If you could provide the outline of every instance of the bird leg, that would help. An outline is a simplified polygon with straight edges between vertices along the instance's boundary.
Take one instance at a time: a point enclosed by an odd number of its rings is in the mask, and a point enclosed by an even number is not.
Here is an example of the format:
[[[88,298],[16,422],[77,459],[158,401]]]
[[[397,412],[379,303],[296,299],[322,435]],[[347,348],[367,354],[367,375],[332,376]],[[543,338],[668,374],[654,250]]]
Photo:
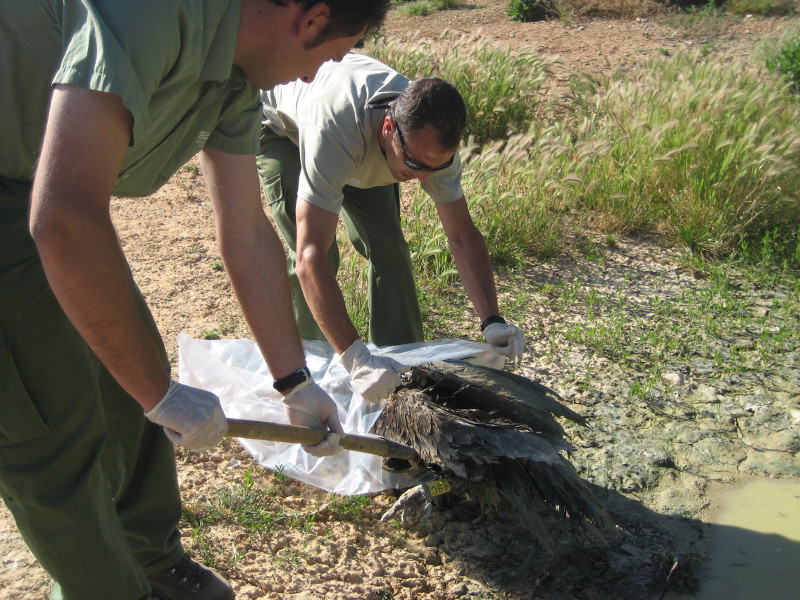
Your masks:
[[[451,487],[449,481],[445,479],[440,479],[420,484],[405,491],[398,499],[389,510],[385,512],[381,518],[382,523],[391,519],[402,509],[400,516],[401,523],[405,524],[413,511],[420,510],[420,517],[424,519],[429,519],[432,511],[432,501],[433,497],[450,491]]]

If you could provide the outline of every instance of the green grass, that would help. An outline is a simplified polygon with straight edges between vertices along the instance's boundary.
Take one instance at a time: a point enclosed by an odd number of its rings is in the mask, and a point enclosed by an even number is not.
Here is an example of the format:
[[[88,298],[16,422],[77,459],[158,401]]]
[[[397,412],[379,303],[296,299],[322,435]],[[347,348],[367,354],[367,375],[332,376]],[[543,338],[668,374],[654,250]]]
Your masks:
[[[254,480],[252,470],[249,470],[241,480],[227,487],[215,490],[210,499],[203,503],[184,505],[183,518],[195,529],[202,529],[203,526],[221,522],[234,523],[241,526],[248,531],[248,535],[260,532],[269,532],[279,525],[286,523],[296,524],[297,518],[288,517],[280,503],[282,486],[263,487]]]
[[[216,327],[209,330],[203,330],[200,335],[202,339],[211,340],[219,340],[226,336],[235,332],[239,324],[237,321],[223,321]]]
[[[769,264],[789,270],[800,268],[800,110],[787,81],[751,61],[722,62],[712,52],[657,54],[639,69],[606,77],[572,76],[567,93],[554,93],[548,64],[532,53],[519,54],[485,40],[467,36],[431,42],[400,43],[394,39],[374,42],[365,50],[411,77],[435,75],[455,82],[467,103],[472,129],[461,150],[464,167],[462,182],[474,221],[483,234],[495,269],[511,277],[530,261],[552,259],[574,242],[587,259],[601,261],[620,235],[658,231],[668,242],[683,248],[699,264],[732,261]],[[420,188],[401,218],[413,259],[427,336],[446,337],[454,306],[468,306],[434,204]],[[345,258],[340,280],[359,331],[367,330],[363,261]],[[576,334],[595,338],[598,349],[625,330],[611,320]],[[689,14],[699,21],[722,18],[710,3]],[[761,53],[767,57],[795,34],[789,34]],[[524,309],[505,299],[502,309],[524,315]],[[609,348],[625,346],[624,338]]]
[[[542,87],[549,76],[550,67],[541,57],[531,52],[514,52],[510,48],[496,45],[478,36],[457,36],[449,35],[435,42],[413,39],[406,42],[376,38],[369,41],[364,48],[366,53],[389,65],[411,79],[423,77],[439,77],[451,83],[461,93],[467,107],[468,122],[466,136],[473,137],[479,145],[489,140],[505,138],[509,130],[525,127],[533,118],[540,104]]]
[[[363,495],[343,496],[331,493],[328,500],[328,507],[330,511],[341,519],[352,520],[361,518],[363,511],[370,503],[369,497]]]
[[[266,472],[249,470],[243,475],[226,471],[232,479],[229,485],[214,489],[207,498],[183,505],[182,528],[190,532],[188,549],[206,565],[228,572],[235,569],[240,556],[218,542],[217,532],[220,527],[237,530],[240,543],[236,545],[245,548],[249,545],[259,548],[271,545],[276,536],[295,542],[275,549],[271,555],[275,563],[291,570],[302,570],[311,558],[305,548],[311,541],[324,540],[329,533],[325,521],[354,521],[360,519],[371,503],[370,497],[359,495],[349,497],[331,494],[324,504],[318,503],[302,511],[292,511],[285,506],[285,499],[289,491],[289,479],[280,467],[269,478]]]
[[[701,4],[687,3],[683,9],[677,11],[667,18],[667,22],[673,26],[692,33],[693,37],[701,37],[718,32],[722,26],[731,20],[727,12],[718,7],[714,0],[709,0]]]
[[[340,251],[340,264],[337,276],[347,309],[351,320],[359,333],[366,339],[369,326],[369,311],[368,294],[369,288],[367,272],[368,266],[367,260],[357,253],[345,236],[340,236],[338,240]]]
[[[796,4],[791,0],[728,0],[725,4],[726,11],[734,15],[748,15],[777,16],[792,15],[796,13]]]
[[[597,83],[580,82],[576,87],[569,122],[555,131],[561,141],[570,130],[580,132],[571,146],[576,160],[571,174],[582,181],[580,207],[599,212],[622,231],[648,230],[660,223],[668,225],[675,239],[698,253],[728,257],[744,243],[762,238],[765,232],[777,227],[780,231],[774,240],[790,254],[797,244],[797,228],[800,218],[797,169],[800,158],[800,132],[797,107],[787,101],[785,85],[769,79],[765,80],[759,71],[683,54],[670,58],[657,57],[634,76],[618,77]],[[593,154],[582,152],[580,146],[590,144],[598,150]]]
[[[200,175],[200,166],[196,163],[189,163],[183,166],[183,170],[195,176]]]
[[[796,95],[800,95],[800,26],[790,27],[780,38],[763,41],[757,53],[762,57],[768,69],[773,72],[783,76],[790,86],[791,91]]]
[[[413,0],[411,1],[405,1],[395,2],[397,14],[405,16],[426,16],[434,12],[450,9],[455,7],[455,0]]]
[[[501,108],[514,103],[520,111],[502,123],[475,123],[473,136],[461,152],[465,157],[464,184],[475,221],[485,235],[495,265],[512,265],[526,257],[548,258],[558,253],[569,228],[564,216],[569,212],[571,225],[581,214],[607,232],[626,233],[668,227],[675,241],[707,256],[729,256],[743,244],[760,240],[766,231],[775,231],[773,240],[788,256],[796,252],[800,211],[798,169],[800,165],[800,130],[797,106],[788,99],[787,85],[756,68],[683,53],[673,57],[657,56],[636,72],[597,80],[586,77],[573,77],[569,95],[547,99],[540,93],[548,69],[530,54],[523,60],[484,41],[465,37],[437,54],[431,47],[388,43],[372,48],[383,59],[415,78],[424,70],[447,78],[457,71],[491,73],[491,82],[482,76],[475,77],[464,96],[470,115],[507,112]],[[405,224],[421,276],[448,278],[454,273],[445,238],[431,204],[418,195]],[[489,69],[490,58],[501,52],[503,64]],[[522,76],[523,64],[533,67],[527,83]],[[509,135],[502,132],[512,125],[520,131]]]
[[[556,7],[556,3],[551,0],[510,0],[507,11],[512,21],[525,22],[540,21],[559,16],[559,12]]]
[[[550,348],[542,356],[563,374],[562,386],[567,390],[575,385],[585,392],[603,388],[607,381],[595,381],[591,368],[580,363],[573,365],[568,358],[572,353],[606,360],[624,373],[621,379],[630,382],[626,398],[658,416],[678,409],[667,402],[670,387],[661,377],[668,371],[682,371],[697,361],[706,361],[719,375],[745,376],[749,373],[776,373],[792,362],[792,356],[800,345],[800,277],[797,271],[766,256],[755,262],[754,257],[710,260],[686,254],[686,266],[698,273],[694,282],[678,293],[662,294],[658,290],[680,288],[658,281],[663,275],[633,274],[628,283],[606,288],[575,279],[543,284],[536,290],[537,296],[545,298],[542,305],[549,315],[546,337]],[[641,277],[652,277],[645,287],[656,291],[645,298],[638,292]]]

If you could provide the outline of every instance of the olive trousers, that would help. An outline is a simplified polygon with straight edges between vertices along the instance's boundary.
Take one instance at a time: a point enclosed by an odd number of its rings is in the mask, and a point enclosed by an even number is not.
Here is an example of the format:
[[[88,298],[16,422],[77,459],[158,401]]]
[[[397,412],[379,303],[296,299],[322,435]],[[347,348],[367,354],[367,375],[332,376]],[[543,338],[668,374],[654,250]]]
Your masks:
[[[68,320],[50,289],[28,227],[29,184],[0,179],[0,495],[12,513],[21,534],[34,556],[55,581],[51,597],[69,600],[142,600],[150,597],[150,587],[144,575],[171,567],[184,555],[177,526],[182,512],[177,482],[174,449],[161,428],[147,421],[139,404],[119,387]],[[131,285],[139,299],[142,317],[160,342],[156,325],[131,277]]]
[[[381,347],[423,341],[422,320],[409,249],[401,228],[399,184],[362,189],[347,185],[343,189],[344,199],[341,215],[349,239],[358,253],[368,260],[368,286],[369,340]],[[259,174],[266,201],[270,207],[275,224],[288,246],[287,266],[290,279],[295,318],[301,335],[305,339],[325,340],[324,336],[306,302],[296,272],[296,231],[295,210],[301,165],[299,149],[289,138],[275,134],[267,125],[262,128],[260,153],[257,158]],[[340,259],[338,246],[335,240],[326,254],[334,272],[338,272]]]

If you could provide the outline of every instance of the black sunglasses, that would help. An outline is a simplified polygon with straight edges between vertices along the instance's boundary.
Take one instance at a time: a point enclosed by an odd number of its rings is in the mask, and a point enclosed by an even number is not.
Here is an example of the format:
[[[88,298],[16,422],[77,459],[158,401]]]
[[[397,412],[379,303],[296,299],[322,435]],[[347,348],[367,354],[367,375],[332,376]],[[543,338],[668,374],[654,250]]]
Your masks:
[[[393,106],[389,105],[388,109],[389,115],[394,123],[400,143],[401,150],[403,155],[405,165],[409,168],[415,171],[420,171],[431,172],[443,170],[451,166],[454,162],[455,154],[446,162],[443,164],[435,167],[431,167],[417,162],[408,157],[405,145],[405,141],[394,114]]]

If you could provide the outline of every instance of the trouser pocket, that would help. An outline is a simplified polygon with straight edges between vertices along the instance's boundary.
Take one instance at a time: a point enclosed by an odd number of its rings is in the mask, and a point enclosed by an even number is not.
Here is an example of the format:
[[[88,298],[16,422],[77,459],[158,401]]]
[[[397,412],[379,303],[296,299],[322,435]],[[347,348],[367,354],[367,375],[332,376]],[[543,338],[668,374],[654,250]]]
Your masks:
[[[50,431],[30,396],[20,376],[16,363],[3,335],[2,327],[0,330],[0,444],[14,443],[26,441],[47,435]]]

